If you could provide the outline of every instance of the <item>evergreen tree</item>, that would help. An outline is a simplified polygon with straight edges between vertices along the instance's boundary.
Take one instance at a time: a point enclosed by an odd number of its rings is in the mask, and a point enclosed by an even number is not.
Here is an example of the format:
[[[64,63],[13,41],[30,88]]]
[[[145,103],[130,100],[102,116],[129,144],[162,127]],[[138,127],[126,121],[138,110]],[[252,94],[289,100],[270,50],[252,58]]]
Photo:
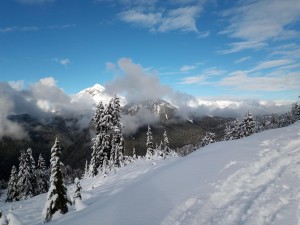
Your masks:
[[[147,137],[146,148],[147,146],[146,158],[148,159],[152,159],[155,155],[155,151],[153,147],[153,139],[151,129],[152,128],[148,125]]]
[[[41,154],[39,156],[37,167],[37,178],[38,192],[40,193],[44,193],[48,192],[49,188],[49,181],[48,183],[49,178],[45,161]]]
[[[32,191],[33,195],[35,195],[39,194],[38,186],[37,181],[37,173],[36,168],[35,161],[32,155],[32,149],[30,148],[28,148],[26,152],[26,160],[28,165],[29,171],[29,176],[30,182],[32,186]]]
[[[8,183],[7,197],[6,201],[10,202],[18,200],[18,185],[17,187],[18,175],[17,170],[15,166],[13,166],[11,172],[10,177]]]
[[[211,143],[214,143],[215,141],[215,133],[210,132],[206,132],[206,134],[204,138],[202,139],[201,146],[203,147]]]
[[[125,164],[124,163],[123,157],[124,151],[124,140],[122,136],[122,127],[120,119],[121,119],[120,112],[121,114],[120,100],[116,96],[113,100],[112,109],[112,127],[113,131],[112,138],[112,142],[111,146],[112,146],[110,161],[111,159],[111,166],[120,167]]]
[[[68,204],[67,190],[63,182],[63,177],[61,169],[62,164],[61,161],[61,147],[60,147],[58,139],[56,137],[55,143],[51,149],[51,161],[50,159],[51,166],[50,187],[48,192],[46,205],[45,206],[43,218],[44,223],[47,222],[51,221],[53,214],[57,212],[64,214],[68,212],[67,202]]]
[[[21,200],[27,199],[32,197],[35,195],[35,191],[37,188],[36,183],[36,179],[35,168],[33,168],[32,157],[32,153],[30,148],[25,152],[26,151],[21,151],[21,155],[19,159],[19,167],[18,180],[17,187],[18,185],[18,190],[19,196],[18,194],[18,199]]]
[[[171,150],[169,146],[169,142],[166,130],[165,129],[163,136],[164,140],[163,138],[164,142],[163,144],[164,148],[164,152],[167,156],[168,155],[171,153]]]
[[[85,178],[89,176],[88,162],[87,160],[86,160],[84,172],[83,177]]]
[[[100,164],[100,155],[103,162],[102,155],[102,148],[101,144],[102,140],[100,140],[100,136],[99,134],[94,138],[92,140],[93,144],[92,149],[92,155],[89,168],[89,176],[95,177],[98,173],[98,168]]]
[[[294,122],[297,122],[295,121],[300,120],[300,104],[296,103],[292,104],[292,107],[291,112]]]
[[[82,188],[80,184],[80,180],[77,178],[75,178],[74,183],[74,188],[73,201],[73,205],[76,205],[76,201],[81,200],[82,200],[81,192]]]
[[[223,140],[228,141],[228,140],[232,140],[233,138],[232,130],[230,122],[229,125],[227,122],[226,127],[224,133],[225,133],[224,136]]]
[[[133,150],[133,159],[137,159],[136,151],[134,147]]]
[[[96,176],[98,173],[98,168],[102,162],[103,160],[102,141],[103,143],[103,129],[102,124],[105,110],[102,102],[99,102],[99,103],[95,112],[93,116],[93,120],[95,128],[96,133],[96,137],[92,139],[93,144],[92,149],[92,155],[89,168],[89,176]]]
[[[245,116],[243,122],[244,130],[243,128],[244,132],[244,136],[248,136],[254,133],[255,133],[256,124],[254,118],[250,112],[248,112]]]

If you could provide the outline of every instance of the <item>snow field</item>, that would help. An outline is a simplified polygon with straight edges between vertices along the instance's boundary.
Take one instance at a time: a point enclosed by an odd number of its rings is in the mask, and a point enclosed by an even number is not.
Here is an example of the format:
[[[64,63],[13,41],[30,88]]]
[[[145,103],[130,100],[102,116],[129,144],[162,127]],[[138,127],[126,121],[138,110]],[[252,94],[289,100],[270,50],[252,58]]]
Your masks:
[[[101,174],[94,178],[81,179],[82,193],[82,201],[76,211],[72,206],[68,213],[50,222],[49,224],[68,225],[187,225],[263,225],[271,224],[280,225],[300,225],[300,123],[298,122],[291,126],[267,131],[242,139],[211,144],[183,158],[169,158],[165,160],[146,161],[141,159],[136,162],[109,174],[106,178]],[[46,200],[46,193],[24,201],[9,203],[0,202],[0,209],[7,215],[11,204],[13,208],[13,214],[24,224],[30,225],[41,224],[41,216]],[[70,197],[73,193],[73,186],[69,186],[67,191]]]

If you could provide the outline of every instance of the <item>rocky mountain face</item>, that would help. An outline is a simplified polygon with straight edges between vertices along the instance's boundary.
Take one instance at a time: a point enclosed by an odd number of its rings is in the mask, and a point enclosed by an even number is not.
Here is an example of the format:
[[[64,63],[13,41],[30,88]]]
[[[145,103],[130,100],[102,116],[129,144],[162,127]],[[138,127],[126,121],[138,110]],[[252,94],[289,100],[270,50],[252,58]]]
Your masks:
[[[128,104],[123,107],[122,113],[125,114],[129,114],[134,115],[139,112],[140,109],[146,109],[153,113],[156,116],[162,121],[167,121],[174,117],[175,116],[176,108],[169,103],[163,100],[159,99],[157,100],[150,100],[144,101],[137,103],[132,104]]]

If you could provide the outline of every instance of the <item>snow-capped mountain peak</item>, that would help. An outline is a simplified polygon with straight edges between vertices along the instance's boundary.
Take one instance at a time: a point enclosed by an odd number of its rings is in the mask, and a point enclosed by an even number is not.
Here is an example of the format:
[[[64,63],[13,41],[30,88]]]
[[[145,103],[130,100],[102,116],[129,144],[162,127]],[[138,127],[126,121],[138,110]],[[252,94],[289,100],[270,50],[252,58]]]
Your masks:
[[[85,89],[76,94],[76,97],[81,98],[85,97],[89,97],[97,104],[101,101],[107,104],[112,97],[113,96],[109,96],[106,92],[105,94],[105,87],[97,83],[91,87]]]

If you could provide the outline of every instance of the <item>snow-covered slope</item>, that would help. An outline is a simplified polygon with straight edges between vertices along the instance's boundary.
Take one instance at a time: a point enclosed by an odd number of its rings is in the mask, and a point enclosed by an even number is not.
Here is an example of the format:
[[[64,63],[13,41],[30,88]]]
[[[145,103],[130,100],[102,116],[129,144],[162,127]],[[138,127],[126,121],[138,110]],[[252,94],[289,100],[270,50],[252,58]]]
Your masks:
[[[289,127],[266,131],[240,140],[214,143],[207,146],[183,158],[170,158],[165,161],[157,161],[153,162],[140,160],[105,178],[101,176],[82,180],[83,192],[83,202],[86,206],[82,211],[72,211],[48,224],[73,225],[142,225],[233,225],[242,224],[249,225],[278,224],[293,225],[300,224],[300,125],[299,122]],[[15,216],[26,224],[39,224],[41,214],[45,201],[46,195],[41,195],[26,201],[13,203]],[[10,204],[1,203],[0,206],[6,214]]]

